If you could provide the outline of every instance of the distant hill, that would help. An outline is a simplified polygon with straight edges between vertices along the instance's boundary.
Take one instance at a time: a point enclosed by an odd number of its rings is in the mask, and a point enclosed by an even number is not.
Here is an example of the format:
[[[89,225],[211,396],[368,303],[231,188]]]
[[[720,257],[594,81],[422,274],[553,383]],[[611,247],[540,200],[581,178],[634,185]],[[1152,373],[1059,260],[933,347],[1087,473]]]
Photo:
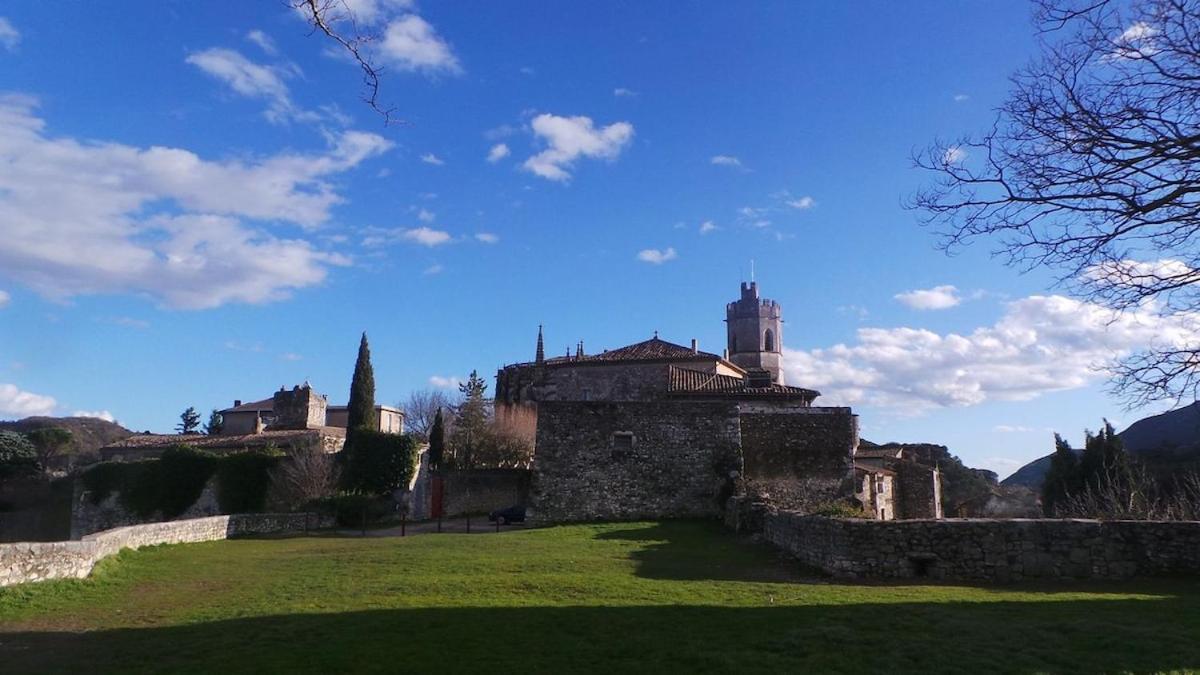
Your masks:
[[[117,424],[99,418],[85,417],[50,417],[36,416],[14,421],[0,421],[0,429],[26,433],[40,428],[57,427],[66,429],[72,433],[72,442],[66,453],[72,455],[77,463],[88,463],[99,460],[99,448],[130,436],[135,433]]]
[[[1173,466],[1185,466],[1200,461],[1200,400],[1188,406],[1139,420],[1118,434],[1128,451],[1145,459],[1150,465]],[[1025,465],[1003,481],[1003,485],[1025,486],[1038,491],[1049,468],[1051,455],[1046,455]]]

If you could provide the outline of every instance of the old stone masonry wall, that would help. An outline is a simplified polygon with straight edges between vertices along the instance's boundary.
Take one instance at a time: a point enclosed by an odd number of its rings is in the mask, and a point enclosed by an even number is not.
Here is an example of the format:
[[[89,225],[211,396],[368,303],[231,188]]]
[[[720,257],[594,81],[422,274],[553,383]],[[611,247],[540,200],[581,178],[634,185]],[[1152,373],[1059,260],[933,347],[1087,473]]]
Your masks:
[[[143,546],[210,541],[245,535],[300,531],[332,525],[312,514],[292,513],[288,514],[244,514],[209,517],[121,527],[89,535],[77,541],[0,544],[0,587],[16,584],[60,578],[85,578],[98,561],[125,548],[137,549]]]
[[[763,537],[808,564],[841,578],[926,578],[998,582],[1058,579],[1127,579],[1132,577],[1200,573],[1200,522],[986,519],[891,521],[834,519],[778,510],[763,515]]]
[[[737,405],[724,402],[624,402],[620,403],[547,401],[540,404],[529,518],[541,522],[713,516],[720,514],[724,500],[731,494],[733,477],[741,470]]]

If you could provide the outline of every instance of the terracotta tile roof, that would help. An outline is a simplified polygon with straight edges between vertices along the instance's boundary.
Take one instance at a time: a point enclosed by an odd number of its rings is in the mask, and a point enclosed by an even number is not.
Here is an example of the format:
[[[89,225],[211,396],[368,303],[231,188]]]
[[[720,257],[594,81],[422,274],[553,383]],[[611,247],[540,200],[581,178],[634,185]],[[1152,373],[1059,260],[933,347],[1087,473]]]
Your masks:
[[[240,405],[219,411],[221,414],[241,412],[273,412],[273,398],[269,398],[258,401],[250,402]]]
[[[704,372],[670,365],[669,372],[668,393],[676,395],[723,395],[744,397],[793,398],[811,403],[820,393],[813,390],[776,384],[763,387],[749,387],[746,379],[738,377]]]
[[[655,337],[648,340],[592,355],[588,355],[574,361],[632,361],[655,360],[693,360],[698,358],[720,360],[719,355],[701,351],[693,352],[690,347],[679,345]]]
[[[300,440],[319,435],[330,436],[345,436],[345,429],[338,427],[323,427],[319,429],[307,429],[266,431],[256,434],[235,435],[167,434],[137,434],[108,445],[101,449],[130,448],[163,448],[181,445],[203,448],[258,447],[273,443],[282,446],[292,441]]]

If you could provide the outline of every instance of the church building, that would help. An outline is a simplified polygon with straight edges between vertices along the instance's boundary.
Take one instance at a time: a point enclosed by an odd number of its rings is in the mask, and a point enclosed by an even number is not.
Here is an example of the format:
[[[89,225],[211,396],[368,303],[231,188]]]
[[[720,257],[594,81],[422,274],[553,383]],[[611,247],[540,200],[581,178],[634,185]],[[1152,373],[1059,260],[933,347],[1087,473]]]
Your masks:
[[[800,508],[839,498],[853,479],[853,455],[858,443],[857,418],[848,407],[814,407],[817,391],[785,384],[782,369],[782,309],[777,302],[759,298],[756,282],[742,283],[739,299],[726,305],[727,347],[723,355],[701,351],[694,339],[688,347],[655,337],[619,348],[588,354],[580,342],[573,353],[547,359],[540,327],[534,360],[502,367],[496,375],[495,402],[497,416],[518,406],[536,411],[537,427],[530,506],[530,518],[543,522],[720,515],[727,497],[748,490],[769,494],[776,504]]]

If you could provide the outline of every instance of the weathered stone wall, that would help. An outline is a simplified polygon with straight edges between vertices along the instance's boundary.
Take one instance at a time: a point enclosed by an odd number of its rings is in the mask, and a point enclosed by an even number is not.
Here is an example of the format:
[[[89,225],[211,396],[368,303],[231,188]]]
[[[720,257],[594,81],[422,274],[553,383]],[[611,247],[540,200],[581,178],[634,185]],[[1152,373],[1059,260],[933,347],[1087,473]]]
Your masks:
[[[744,476],[747,487],[758,494],[770,496],[770,502],[780,508],[808,510],[820,503],[835,500],[849,492],[847,488],[854,450],[858,442],[857,417],[847,408],[808,408],[764,402],[743,402],[740,407],[741,450],[744,458]]]
[[[313,514],[291,513],[287,514],[241,514],[137,525],[112,529],[85,536],[82,540],[44,543],[32,542],[0,544],[0,587],[59,578],[85,578],[98,561],[125,548],[135,549],[145,546],[219,540],[237,536],[287,532],[303,532],[313,528],[332,526],[332,519]]]
[[[117,492],[111,493],[98,503],[93,503],[90,492],[86,490],[82,480],[76,480],[70,520],[70,538],[74,540],[95,532],[126,526],[158,521],[162,518],[143,518],[125,508],[121,503]],[[206,484],[197,500],[182,513],[175,520],[196,519],[221,514],[216,494],[216,477],[214,476]]]
[[[1089,520],[991,520],[987,519],[890,521],[835,519],[774,510],[763,516],[763,537],[805,563],[842,578],[925,578],[998,582],[1037,580],[1126,579],[1130,577],[1200,573],[1200,522],[1097,521]]]
[[[935,468],[911,461],[902,460],[890,463],[889,467],[896,473],[896,519],[931,519],[939,517],[939,508],[940,496],[935,488]]]
[[[480,469],[467,471],[448,471],[438,473],[443,484],[442,501],[443,516],[451,517],[467,514],[487,513],[494,510],[511,506],[528,504],[530,487],[530,471],[523,469]]]
[[[719,515],[725,499],[731,494],[733,476],[743,468],[738,450],[740,438],[736,403],[728,402],[667,401],[607,403],[546,401],[539,404],[536,452],[529,518],[540,522],[706,516]]]

